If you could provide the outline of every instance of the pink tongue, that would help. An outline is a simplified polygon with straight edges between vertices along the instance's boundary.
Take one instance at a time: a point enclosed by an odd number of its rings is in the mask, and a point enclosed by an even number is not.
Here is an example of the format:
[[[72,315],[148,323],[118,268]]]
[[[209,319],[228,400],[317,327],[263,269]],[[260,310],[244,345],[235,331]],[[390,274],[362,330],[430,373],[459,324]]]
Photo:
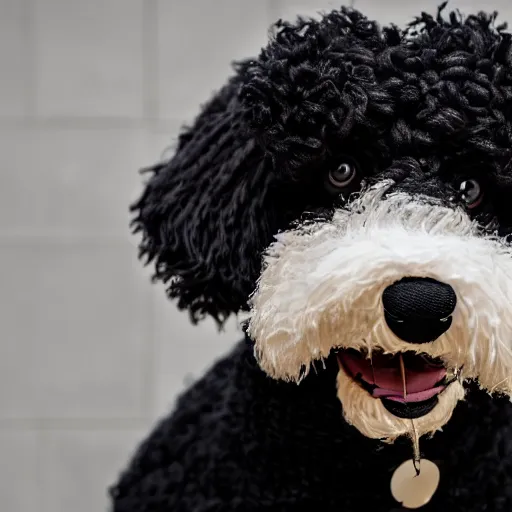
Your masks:
[[[376,388],[373,393],[373,396],[377,398],[385,398],[399,402],[405,403],[420,402],[427,400],[438,394],[444,390],[444,386],[438,386],[426,390],[414,393],[408,393],[404,400],[403,394],[403,390],[399,393],[394,391],[382,388]]]
[[[356,352],[346,351],[339,354],[346,370],[353,376],[359,375],[366,383],[377,386],[373,392],[374,397],[383,397],[403,402],[415,402],[427,400],[444,389],[444,386],[435,386],[446,376],[446,371],[443,367],[430,366],[419,357],[415,357],[412,365],[409,358],[405,362],[405,371],[407,396],[404,400],[403,381],[399,358],[387,356],[380,354],[374,355],[371,360]]]

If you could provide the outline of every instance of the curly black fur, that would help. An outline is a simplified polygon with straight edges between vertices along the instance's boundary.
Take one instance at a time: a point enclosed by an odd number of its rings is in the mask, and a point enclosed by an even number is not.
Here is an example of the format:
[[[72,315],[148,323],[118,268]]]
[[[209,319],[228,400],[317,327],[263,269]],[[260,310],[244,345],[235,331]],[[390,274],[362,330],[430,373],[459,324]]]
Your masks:
[[[342,419],[334,388],[337,364],[329,359],[325,371],[305,379],[301,385],[274,381],[265,376],[254,360],[251,343],[242,342],[228,357],[216,364],[206,376],[179,399],[175,414],[162,421],[138,450],[129,468],[112,491],[115,512],[291,512],[311,510],[359,512],[367,511],[384,512],[399,510],[389,491],[390,478],[395,468],[412,456],[409,440],[399,441],[392,445],[380,444],[361,435]],[[429,505],[421,510],[427,512],[473,512],[492,511],[507,512],[512,509],[512,407],[507,400],[493,400],[483,392],[473,388],[469,400],[459,405],[447,426],[433,438],[422,440],[421,448],[440,468],[442,475],[440,487]]]
[[[348,154],[360,162],[362,178],[390,178],[409,190],[444,196],[466,176],[476,176],[486,185],[490,217],[497,215],[504,229],[512,223],[507,198],[512,189],[512,177],[508,167],[511,157],[512,56],[511,37],[502,26],[495,27],[495,15],[478,14],[465,18],[452,13],[448,19],[423,14],[404,31],[392,26],[383,29],[356,11],[342,8],[317,21],[301,19],[295,24],[277,22],[274,38],[257,58],[236,65],[234,78],[207,104],[192,126],[182,132],[174,157],[149,169],[151,175],[143,195],[133,207],[135,230],[142,232],[141,256],[156,266],[155,278],[167,282],[169,297],[178,298],[178,307],[189,309],[195,321],[210,313],[221,324],[230,314],[245,310],[260,270],[260,255],[275,234],[309,210],[331,207],[336,199],[322,189],[326,172]]]
[[[334,196],[325,185],[327,173],[348,157],[358,162],[359,178],[351,191],[355,193],[362,182],[392,178],[400,189],[453,201],[462,179],[477,178],[485,190],[484,202],[470,214],[502,234],[512,231],[512,170],[512,38],[492,15],[423,14],[404,30],[393,26],[382,28],[356,11],[343,8],[325,15],[320,21],[300,19],[294,24],[277,22],[273,38],[257,58],[236,64],[234,77],[204,107],[192,126],[184,129],[173,157],[148,169],[149,179],[143,194],[134,205],[134,229],[142,235],[140,253],[147,263],[155,263],[155,279],[164,281],[180,308],[189,310],[194,321],[211,314],[221,325],[230,314],[244,310],[261,270],[261,255],[276,233],[298,221],[307,212],[327,214],[347,197]],[[139,450],[112,493],[115,512],[296,511],[312,506],[326,510],[394,510],[389,491],[389,475],[410,453],[410,446],[386,447],[364,438],[341,419],[332,369],[308,377],[300,386],[271,381],[257,368],[249,345],[242,344],[182,397],[173,416],[163,421]],[[426,510],[477,511],[512,511],[512,460],[503,455],[512,448],[512,410],[509,404],[492,401],[474,389],[471,400],[459,406],[445,430],[421,445],[442,467],[442,487]]]

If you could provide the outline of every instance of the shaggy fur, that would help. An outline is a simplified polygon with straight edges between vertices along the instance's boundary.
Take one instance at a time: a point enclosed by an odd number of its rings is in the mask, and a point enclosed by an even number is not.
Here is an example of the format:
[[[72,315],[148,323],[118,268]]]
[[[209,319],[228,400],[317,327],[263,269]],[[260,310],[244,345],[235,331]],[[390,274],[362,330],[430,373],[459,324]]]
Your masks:
[[[512,511],[512,408],[507,397],[491,397],[466,379],[476,379],[489,391],[511,392],[510,299],[512,268],[508,237],[512,230],[512,109],[512,38],[492,15],[423,14],[406,29],[379,26],[356,11],[343,8],[325,15],[320,21],[301,19],[294,24],[278,22],[270,42],[257,58],[236,64],[234,77],[204,107],[192,126],[183,130],[173,157],[148,169],[149,178],[142,196],[133,207],[135,230],[141,234],[141,258],[155,266],[155,279],[166,283],[168,295],[197,322],[209,314],[221,325],[232,313],[249,312],[247,339],[181,397],[172,416],[162,421],[142,445],[112,491],[113,512],[190,512],[332,510],[399,510],[388,489],[392,470],[411,456],[410,441],[401,437],[389,445],[369,437],[396,438],[402,421],[387,429],[391,414],[368,407],[380,403],[345,381],[331,349],[340,346],[375,348],[395,352],[414,349],[385,330],[378,299],[385,285],[404,275],[435,276],[452,285],[459,301],[450,331],[420,351],[441,356],[450,367],[463,370],[461,381],[451,384],[434,410],[424,417],[422,433],[442,429],[420,443],[423,454],[441,468],[441,487],[424,510],[479,511]],[[333,186],[331,173],[347,161],[358,171],[355,178],[342,190]],[[470,205],[464,193],[472,179],[484,193]]]
[[[257,290],[251,300],[252,313],[248,332],[255,341],[255,348],[261,366],[271,377],[299,382],[319,360],[328,357],[333,348],[364,349],[370,356],[376,348],[388,353],[412,351],[442,359],[447,367],[457,370],[461,379],[475,379],[490,392],[512,393],[512,250],[500,238],[482,235],[479,225],[461,209],[443,206],[430,198],[399,193],[383,197],[393,184],[384,182],[364,193],[344,209],[336,211],[332,219],[304,225],[280,234],[266,253],[265,264]],[[451,328],[434,343],[412,345],[397,338],[386,326],[381,298],[385,288],[404,276],[427,276],[452,285],[459,297]],[[366,391],[341,372],[338,378],[338,392],[347,420],[369,437],[392,440],[410,431],[411,424],[387,413],[379,400],[369,399]],[[434,432],[448,421],[458,400],[464,397],[461,382],[456,381],[441,395],[439,406],[416,422],[416,430],[421,435]]]

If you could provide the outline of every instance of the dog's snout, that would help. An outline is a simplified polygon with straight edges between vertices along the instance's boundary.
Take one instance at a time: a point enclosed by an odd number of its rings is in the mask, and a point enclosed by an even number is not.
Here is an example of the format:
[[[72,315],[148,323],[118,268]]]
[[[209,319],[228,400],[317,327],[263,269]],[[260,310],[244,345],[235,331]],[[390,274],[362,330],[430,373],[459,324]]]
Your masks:
[[[407,277],[389,286],[384,290],[382,298],[385,318],[389,327],[395,335],[404,341],[411,343],[423,343],[432,342],[448,330],[452,322],[451,315],[456,307],[456,293],[450,285],[428,278]]]

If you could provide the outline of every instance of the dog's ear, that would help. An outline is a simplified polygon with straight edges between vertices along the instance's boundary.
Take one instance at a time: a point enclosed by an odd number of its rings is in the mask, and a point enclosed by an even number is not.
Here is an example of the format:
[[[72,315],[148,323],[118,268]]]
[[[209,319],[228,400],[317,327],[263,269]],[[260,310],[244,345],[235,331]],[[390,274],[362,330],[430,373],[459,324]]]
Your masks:
[[[245,309],[248,297],[253,290],[260,268],[260,253],[270,243],[273,233],[272,215],[264,205],[269,192],[270,173],[262,151],[246,128],[238,97],[238,93],[246,64],[240,63],[235,66],[236,74],[202,109],[192,126],[182,129],[173,156],[142,171],[149,176],[141,196],[131,207],[134,232],[142,236],[138,252],[145,264],[153,263],[155,268],[153,281],[164,281],[169,298],[178,299],[178,308],[189,310],[194,324],[209,314],[221,325],[230,314]]]
[[[399,40],[399,31],[393,27],[381,30],[375,22],[371,22],[359,12],[348,8],[343,8],[327,14],[320,20],[299,18],[296,24],[278,22],[275,26],[275,34],[270,44],[262,52],[259,59],[251,62],[247,69],[247,78],[241,89],[240,96],[244,106],[248,126],[252,128],[257,139],[279,171],[295,177],[303,170],[323,160],[327,149],[338,145],[353,129],[356,124],[363,126],[367,117],[366,109],[369,102],[384,110],[391,111],[388,98],[384,97],[380,103],[377,90],[372,98],[368,98],[368,90],[360,85],[374,82],[375,51]]]

